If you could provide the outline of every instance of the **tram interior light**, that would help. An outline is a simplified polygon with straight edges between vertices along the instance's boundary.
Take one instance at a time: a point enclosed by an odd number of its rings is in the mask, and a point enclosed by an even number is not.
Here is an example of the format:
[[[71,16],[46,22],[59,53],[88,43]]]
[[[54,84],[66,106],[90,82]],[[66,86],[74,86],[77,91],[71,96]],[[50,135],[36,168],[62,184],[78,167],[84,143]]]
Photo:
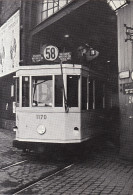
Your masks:
[[[92,56],[96,55],[96,50],[95,50],[91,48],[90,51],[90,56]]]
[[[69,38],[69,34],[65,34],[64,36],[65,38]]]

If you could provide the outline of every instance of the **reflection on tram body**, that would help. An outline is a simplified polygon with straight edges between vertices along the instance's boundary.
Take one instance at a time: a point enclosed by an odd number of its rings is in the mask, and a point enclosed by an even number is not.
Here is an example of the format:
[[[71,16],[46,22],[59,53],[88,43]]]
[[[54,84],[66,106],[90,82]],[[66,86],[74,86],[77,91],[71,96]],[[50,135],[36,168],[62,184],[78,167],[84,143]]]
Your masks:
[[[21,69],[17,71],[16,75],[16,129],[16,138],[13,143],[15,147],[22,148],[35,148],[41,143],[71,143],[71,144],[84,142],[84,141],[88,140],[94,136],[98,135],[104,131],[104,120],[106,107],[105,104],[105,86],[106,80],[103,80],[104,76],[96,74],[92,72],[86,67],[79,65],[65,64],[67,65],[62,65],[63,71],[63,75],[59,65],[50,65],[50,69],[48,65],[39,66],[21,67]]]

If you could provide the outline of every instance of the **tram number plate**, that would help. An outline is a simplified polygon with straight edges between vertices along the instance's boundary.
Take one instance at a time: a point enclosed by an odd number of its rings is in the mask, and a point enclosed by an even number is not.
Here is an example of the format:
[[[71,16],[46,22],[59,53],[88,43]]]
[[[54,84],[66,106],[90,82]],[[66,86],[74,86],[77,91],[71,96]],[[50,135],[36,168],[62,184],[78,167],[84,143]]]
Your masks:
[[[45,115],[36,115],[36,119],[47,119],[47,116]]]

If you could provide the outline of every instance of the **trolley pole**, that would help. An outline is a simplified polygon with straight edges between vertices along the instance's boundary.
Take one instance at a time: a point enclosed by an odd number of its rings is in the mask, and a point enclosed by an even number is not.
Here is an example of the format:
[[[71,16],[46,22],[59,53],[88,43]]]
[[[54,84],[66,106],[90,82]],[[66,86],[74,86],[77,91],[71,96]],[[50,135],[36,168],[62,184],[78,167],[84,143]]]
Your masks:
[[[62,58],[60,64],[61,68],[61,72],[63,85],[63,94],[64,98],[65,112],[68,113],[69,111],[69,109],[66,96],[65,88],[64,83],[63,74],[62,61],[63,63]]]

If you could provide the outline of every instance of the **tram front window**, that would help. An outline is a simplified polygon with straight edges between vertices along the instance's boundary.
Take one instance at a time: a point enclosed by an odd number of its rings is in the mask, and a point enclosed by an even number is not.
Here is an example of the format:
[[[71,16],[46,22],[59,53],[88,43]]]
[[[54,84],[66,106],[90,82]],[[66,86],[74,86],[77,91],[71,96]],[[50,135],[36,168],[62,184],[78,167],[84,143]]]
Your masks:
[[[87,110],[87,77],[82,77],[82,110]]]
[[[16,103],[16,107],[19,107],[19,78],[16,78],[15,85],[15,97]]]
[[[68,75],[67,78],[67,96],[68,106],[71,107],[78,107],[78,90],[79,76],[77,75]]]
[[[55,75],[55,107],[63,107],[63,79],[62,75]]]
[[[52,107],[53,97],[53,87],[52,76],[37,76],[39,77],[35,76],[37,77],[32,77],[32,104],[33,108],[34,106],[43,107]]]
[[[23,76],[22,79],[22,107],[29,107],[29,77],[27,76]]]

